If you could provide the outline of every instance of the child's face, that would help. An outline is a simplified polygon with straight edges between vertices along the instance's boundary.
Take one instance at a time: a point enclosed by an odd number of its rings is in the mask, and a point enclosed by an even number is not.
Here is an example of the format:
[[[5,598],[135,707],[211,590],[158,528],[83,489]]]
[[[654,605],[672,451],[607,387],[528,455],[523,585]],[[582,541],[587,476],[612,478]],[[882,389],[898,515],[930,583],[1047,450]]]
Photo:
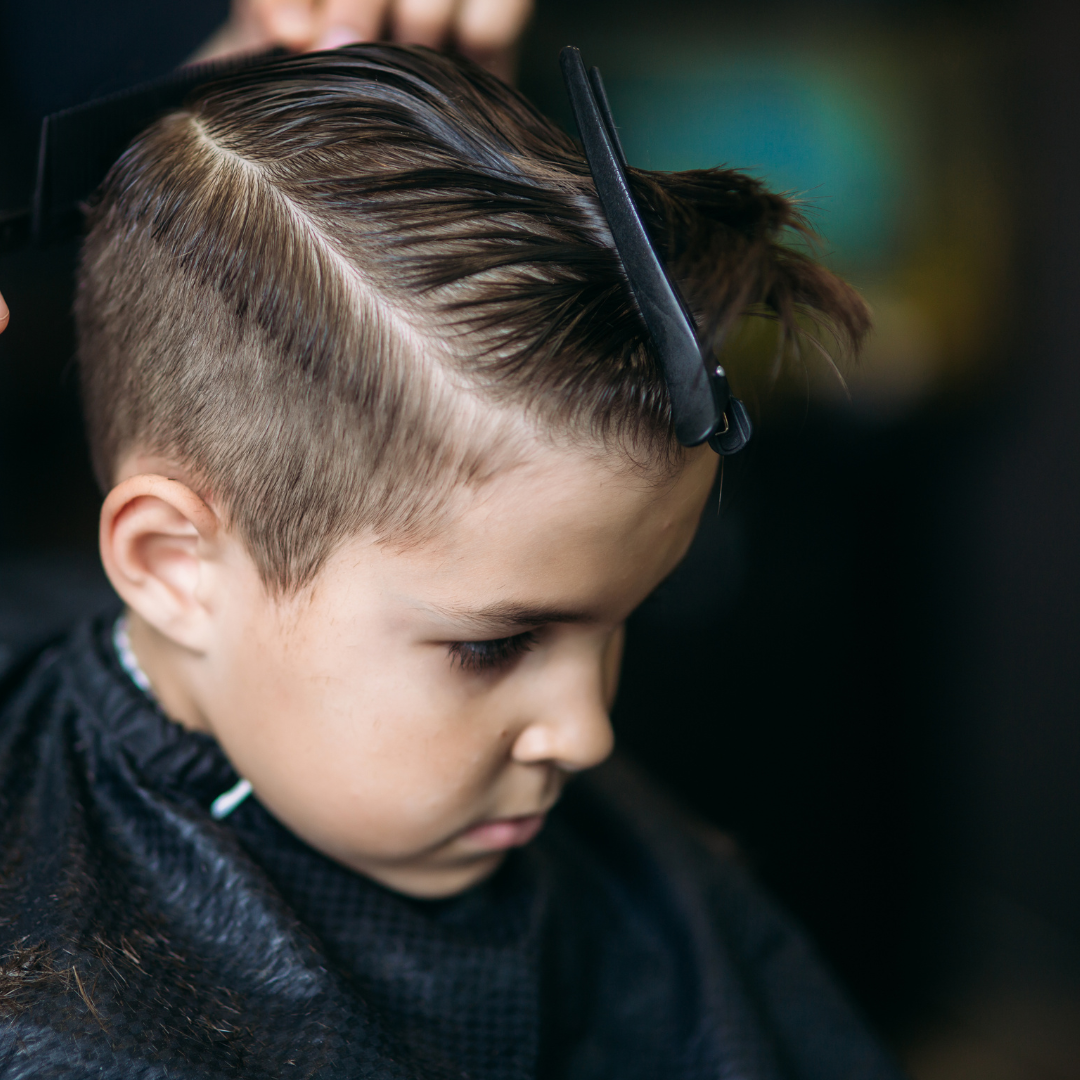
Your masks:
[[[505,472],[478,490],[433,541],[403,550],[358,537],[337,550],[309,590],[283,601],[267,595],[243,546],[225,533],[194,543],[187,578],[173,559],[167,571],[189,586],[201,612],[190,630],[166,625],[129,589],[125,596],[133,610],[132,641],[168,711],[188,725],[211,731],[263,803],[291,830],[327,855],[399,891],[418,896],[450,896],[490,874],[510,848],[531,840],[571,774],[602,762],[613,746],[608,711],[616,690],[624,619],[679,562],[691,540],[715,473],[716,456],[706,449],[694,451],[676,480],[660,487],[608,462],[565,451],[543,450],[530,463]]]

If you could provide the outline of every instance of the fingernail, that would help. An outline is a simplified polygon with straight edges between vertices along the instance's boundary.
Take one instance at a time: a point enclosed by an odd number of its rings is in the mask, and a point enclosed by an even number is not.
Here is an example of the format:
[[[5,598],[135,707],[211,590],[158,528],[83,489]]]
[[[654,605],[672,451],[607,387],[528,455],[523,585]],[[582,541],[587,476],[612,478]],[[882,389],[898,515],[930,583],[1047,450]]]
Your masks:
[[[0,297],[0,332],[6,327],[9,317],[9,310],[1,294]]]
[[[317,51],[335,49],[360,41],[360,36],[354,29],[344,26],[335,26],[326,31],[313,47]]]

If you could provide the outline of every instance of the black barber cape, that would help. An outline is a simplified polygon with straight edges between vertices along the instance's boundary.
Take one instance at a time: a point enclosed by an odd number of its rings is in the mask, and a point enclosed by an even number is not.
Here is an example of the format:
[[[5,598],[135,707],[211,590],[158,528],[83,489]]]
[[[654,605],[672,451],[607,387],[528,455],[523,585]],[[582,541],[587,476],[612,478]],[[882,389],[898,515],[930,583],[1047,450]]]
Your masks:
[[[454,899],[422,902],[397,895],[323,857],[290,834],[252,796],[220,823],[207,812],[211,802],[239,780],[214,741],[170,722],[126,675],[112,649],[109,623],[84,626],[6,682],[0,725],[0,1078],[324,1078],[519,1080],[523,1078],[893,1080],[898,1076],[823,971],[806,944],[726,853],[723,841],[684,819],[624,765],[607,766],[572,783],[537,842],[511,855],[493,879]]]

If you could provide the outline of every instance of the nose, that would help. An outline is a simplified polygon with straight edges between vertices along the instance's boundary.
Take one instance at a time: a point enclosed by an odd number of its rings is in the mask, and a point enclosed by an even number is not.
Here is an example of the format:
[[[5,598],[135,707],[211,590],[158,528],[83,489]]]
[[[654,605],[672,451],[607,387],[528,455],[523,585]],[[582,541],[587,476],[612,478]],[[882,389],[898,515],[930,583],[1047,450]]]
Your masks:
[[[606,672],[601,658],[590,664],[571,662],[546,665],[530,695],[530,719],[520,732],[512,747],[512,758],[522,764],[551,763],[568,772],[576,772],[598,765],[610,755],[615,742],[605,692]]]

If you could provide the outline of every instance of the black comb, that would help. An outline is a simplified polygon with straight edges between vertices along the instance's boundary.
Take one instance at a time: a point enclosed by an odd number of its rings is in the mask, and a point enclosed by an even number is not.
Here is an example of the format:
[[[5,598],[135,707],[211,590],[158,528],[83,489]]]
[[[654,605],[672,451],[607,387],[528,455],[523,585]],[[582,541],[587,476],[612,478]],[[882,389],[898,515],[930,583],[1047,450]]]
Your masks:
[[[42,122],[36,184],[30,209],[0,216],[0,251],[15,249],[29,242],[43,245],[80,234],[82,227],[82,208],[132,139],[160,116],[181,106],[191,92],[204,83],[255,66],[283,53],[283,49],[268,53],[251,54],[182,67],[160,78],[47,116]]]

